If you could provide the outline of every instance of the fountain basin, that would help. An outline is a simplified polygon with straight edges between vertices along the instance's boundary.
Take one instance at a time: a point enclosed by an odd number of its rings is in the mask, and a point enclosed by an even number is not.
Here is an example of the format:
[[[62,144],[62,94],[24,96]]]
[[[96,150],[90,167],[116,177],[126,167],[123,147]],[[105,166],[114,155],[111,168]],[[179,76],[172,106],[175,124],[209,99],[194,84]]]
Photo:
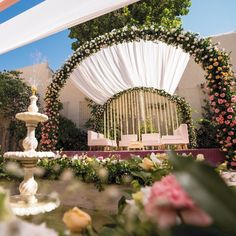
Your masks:
[[[60,204],[59,197],[55,194],[46,195],[38,194],[34,195],[34,196],[37,201],[35,203],[29,202],[28,202],[27,198],[25,198],[21,195],[14,195],[10,197],[10,203],[13,213],[18,216],[24,216],[35,215],[43,213],[49,212],[57,208]]]
[[[35,160],[43,158],[54,158],[55,156],[56,155],[52,152],[51,151],[47,152],[39,152],[32,150],[28,151],[21,152],[21,151],[12,152],[8,152],[4,154],[4,158],[8,159],[12,159],[22,161],[31,160]]]
[[[44,122],[48,120],[48,117],[45,115],[40,113],[34,112],[24,112],[16,114],[16,118],[27,123],[27,122],[31,122],[35,123]]]

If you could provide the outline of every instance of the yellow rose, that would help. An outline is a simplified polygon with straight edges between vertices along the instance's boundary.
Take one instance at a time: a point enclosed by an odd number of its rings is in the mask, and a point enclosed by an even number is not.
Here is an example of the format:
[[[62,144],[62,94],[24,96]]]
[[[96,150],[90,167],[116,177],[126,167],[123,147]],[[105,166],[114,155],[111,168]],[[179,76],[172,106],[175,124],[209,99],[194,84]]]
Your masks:
[[[93,159],[89,157],[86,159],[88,162],[92,162],[93,160]]]
[[[209,68],[207,69],[211,69],[210,70],[214,67],[211,65],[207,67]]]
[[[147,171],[152,169],[154,167],[154,163],[149,159],[145,157],[142,161],[143,162],[138,165],[141,166],[144,170],[148,170]]]
[[[134,201],[138,203],[138,202],[142,202],[143,198],[143,194],[140,190],[139,192],[137,192],[133,194],[132,195],[132,199],[133,197]]]
[[[205,159],[203,154],[199,154],[196,156],[196,160],[199,161],[204,161]]]
[[[74,208],[66,212],[65,213],[63,217],[63,221],[66,225],[69,230],[73,233],[79,233],[86,229],[89,224],[90,226],[91,222],[91,217],[85,212],[76,207],[74,207]]]
[[[215,66],[215,67],[219,65],[219,63],[217,61],[212,64]]]

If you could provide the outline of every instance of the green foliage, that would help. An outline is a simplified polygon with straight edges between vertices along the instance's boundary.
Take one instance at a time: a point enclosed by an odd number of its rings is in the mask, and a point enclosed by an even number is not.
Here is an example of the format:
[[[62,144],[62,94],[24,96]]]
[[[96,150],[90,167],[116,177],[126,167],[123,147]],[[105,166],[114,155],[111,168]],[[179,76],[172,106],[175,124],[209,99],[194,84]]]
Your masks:
[[[197,144],[198,148],[210,148],[219,147],[219,142],[218,144],[216,136],[217,132],[217,126],[216,122],[211,118],[214,116],[214,113],[211,108],[209,100],[205,99],[204,100],[204,104],[202,107],[203,111],[202,116],[203,118],[199,120],[198,125],[199,123],[199,128],[196,129],[197,140]],[[203,93],[205,96],[206,92],[203,88]]]
[[[8,118],[12,120],[14,119],[16,113],[21,112],[26,110],[29,104],[29,97],[31,93],[30,87],[25,84],[20,77],[19,78],[20,73],[15,71],[6,71],[4,72],[0,72],[0,113],[3,117]]]
[[[67,150],[71,150],[69,151],[78,150],[86,150],[88,149],[87,144],[87,134],[86,132],[82,130],[77,128],[75,124],[70,120],[64,117],[60,116],[59,119],[59,126],[58,141],[56,147],[57,150],[62,150],[60,149]]]
[[[147,119],[147,120],[142,122],[141,125],[140,130],[141,134],[149,133],[153,133],[157,132],[153,126],[151,120]]]
[[[100,105],[96,103],[90,99],[86,99],[88,103],[88,107],[90,108],[90,116],[89,120],[85,123],[86,128],[93,130],[97,132],[103,132],[103,109],[102,105]]]
[[[155,180],[159,179],[159,175],[156,174],[160,171],[160,175],[167,175],[170,171],[171,167],[168,163],[164,161],[163,166],[156,167],[152,170],[148,171],[143,170],[139,165],[142,161],[142,158],[134,157],[128,160],[120,160],[113,156],[113,157],[104,159],[104,161],[100,161],[95,158],[90,158],[85,156],[78,159],[62,158],[50,160],[46,159],[41,160],[37,165],[41,167],[45,170],[43,177],[51,179],[58,179],[65,169],[70,169],[78,179],[88,183],[93,183],[97,186],[99,190],[103,189],[103,184],[130,184],[134,180],[138,181],[139,185],[148,185],[152,184]]]
[[[6,119],[10,121],[9,129],[10,135],[9,146],[11,147],[13,145],[12,142],[16,142],[18,147],[19,140],[25,138],[26,132],[26,128],[23,122],[15,120],[16,113],[26,111],[29,104],[29,98],[31,94],[31,90],[29,86],[25,84],[19,76],[21,72],[11,71],[5,71],[0,73],[0,115]]]
[[[152,170],[145,170],[138,164],[142,164],[142,159],[135,156],[130,159],[126,160],[120,160],[115,155],[110,158],[106,158],[101,161],[95,158],[91,158],[86,156],[82,156],[80,157],[76,156],[72,157],[74,158],[64,157],[65,156],[54,159],[43,159],[38,162],[38,167],[44,168],[43,175],[38,177],[54,180],[59,179],[62,174],[65,170],[71,170],[76,177],[80,180],[89,183],[94,183],[100,191],[103,189],[103,184],[128,184],[139,186],[149,185],[158,180],[163,176],[168,175],[172,169],[172,167],[168,161],[169,160],[163,160],[162,164],[154,167]],[[19,176],[11,172],[11,174],[6,168],[8,161],[3,159],[2,155],[0,155],[0,178],[9,179],[19,179]]]
[[[191,0],[164,0],[143,0],[118,10],[76,26],[70,29],[69,37],[78,40],[72,43],[72,49],[75,50],[79,47],[79,45],[97,36],[112,31],[110,30],[121,28],[127,25],[133,25],[140,26],[144,24],[148,26],[154,24],[157,26],[163,26],[167,28],[175,28],[181,26],[181,20],[180,16],[186,15],[191,4]]]

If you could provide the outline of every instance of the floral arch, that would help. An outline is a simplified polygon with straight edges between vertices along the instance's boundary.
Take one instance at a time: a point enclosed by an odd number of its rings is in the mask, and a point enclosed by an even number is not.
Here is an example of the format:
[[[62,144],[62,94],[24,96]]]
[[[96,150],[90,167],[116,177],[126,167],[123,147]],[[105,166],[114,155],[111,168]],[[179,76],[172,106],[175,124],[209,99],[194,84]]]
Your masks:
[[[236,122],[236,93],[231,89],[235,84],[235,80],[229,62],[229,54],[218,49],[216,45],[211,44],[210,39],[204,38],[200,38],[198,34],[184,31],[180,28],[176,29],[168,30],[162,27],[157,27],[152,26],[139,28],[133,27],[113,30],[109,33],[99,36],[83,44],[77,50],[54,75],[52,82],[48,87],[45,98],[46,106],[45,111],[49,118],[48,122],[42,127],[42,134],[41,145],[43,149],[49,149],[53,150],[57,141],[58,120],[60,103],[59,98],[60,92],[75,67],[86,58],[106,47],[125,42],[140,41],[140,40],[153,41],[158,40],[172,46],[178,46],[195,58],[195,62],[200,64],[206,73],[207,86],[209,91],[209,97],[211,106],[214,111],[214,115],[213,119],[217,122],[218,126],[217,131],[217,139],[221,146],[221,149],[226,152],[226,156],[228,160],[229,166],[236,166],[236,136],[235,132]]]
[[[151,130],[146,129],[145,124],[143,126],[143,133],[154,132],[158,132],[166,135],[169,129],[173,129],[178,127],[179,123],[184,123],[188,125],[189,139],[189,148],[196,148],[196,135],[191,114],[191,108],[184,98],[176,95],[172,95],[163,90],[158,89],[150,87],[134,87],[127,90],[124,90],[114,95],[110,98],[102,105],[97,104],[91,100],[89,105],[91,109],[97,111],[93,115],[93,120],[97,121],[94,128],[96,132],[97,131],[103,133],[107,138],[107,133],[109,133],[106,126],[106,122],[104,122],[104,115],[106,116],[112,109],[115,113],[112,115],[114,122],[109,122],[110,129],[113,136],[112,139],[116,139],[116,134],[114,137],[114,133],[122,133],[122,126],[119,127],[117,132],[111,127],[115,126],[117,130],[117,117],[113,118],[117,115],[121,115],[122,108],[119,111],[119,105],[118,108],[119,112],[116,112],[117,108],[117,102],[124,96],[129,97],[130,103],[134,102],[133,101],[133,97],[136,93],[138,103],[140,103],[140,91],[145,98],[143,102],[148,108],[144,112],[146,117],[150,117],[146,121],[151,127],[148,128]],[[168,125],[169,122],[164,121],[168,120],[166,115],[163,121],[163,129],[160,128],[160,124],[158,125],[152,120],[156,113],[164,117],[165,112],[159,110],[164,110],[167,108],[165,105],[167,101],[172,103],[176,108],[172,107],[176,114],[173,114],[171,121],[171,125]],[[141,131],[132,131],[132,127],[134,129],[135,124],[129,124],[130,128],[128,133],[137,133],[139,137]],[[127,107],[129,107],[130,113],[129,119],[132,119],[133,113],[131,106],[127,100]],[[150,95],[149,100],[147,94],[155,94],[156,98],[155,99]],[[159,101],[161,96],[165,100]],[[98,125],[102,123],[102,127]],[[156,109],[153,113],[151,112]],[[123,128],[125,131],[125,126]]]

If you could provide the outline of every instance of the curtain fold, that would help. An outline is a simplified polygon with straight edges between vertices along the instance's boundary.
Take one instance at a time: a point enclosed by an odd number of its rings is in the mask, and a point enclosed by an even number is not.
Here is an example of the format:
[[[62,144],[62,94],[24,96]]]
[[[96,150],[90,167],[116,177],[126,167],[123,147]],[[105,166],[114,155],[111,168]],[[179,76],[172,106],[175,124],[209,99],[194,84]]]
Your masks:
[[[172,95],[175,91],[189,60],[189,54],[184,52],[181,48],[177,48],[158,41],[157,42],[143,41],[125,43],[105,48],[82,61],[73,72],[70,77],[74,83],[81,91],[98,104],[102,104],[115,94],[124,90],[134,87],[153,87],[159,89],[163,89]]]
[[[20,14],[1,24],[0,25],[0,37],[1,41],[0,46],[0,55],[6,52],[54,34],[63,30],[90,20],[123,7],[136,2],[140,0],[136,0],[74,0],[47,0]]]

